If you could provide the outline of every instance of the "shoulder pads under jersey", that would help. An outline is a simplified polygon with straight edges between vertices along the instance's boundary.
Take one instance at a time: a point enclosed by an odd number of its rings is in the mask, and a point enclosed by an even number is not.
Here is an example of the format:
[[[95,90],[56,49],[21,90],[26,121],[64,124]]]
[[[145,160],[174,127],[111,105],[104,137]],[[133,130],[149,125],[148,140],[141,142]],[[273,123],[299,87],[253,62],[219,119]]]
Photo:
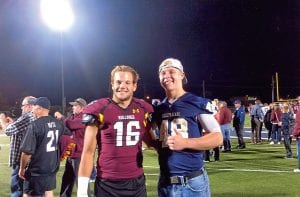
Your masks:
[[[93,115],[89,114],[83,114],[82,119],[82,123],[86,125],[89,124],[95,124],[96,123],[96,119]]]

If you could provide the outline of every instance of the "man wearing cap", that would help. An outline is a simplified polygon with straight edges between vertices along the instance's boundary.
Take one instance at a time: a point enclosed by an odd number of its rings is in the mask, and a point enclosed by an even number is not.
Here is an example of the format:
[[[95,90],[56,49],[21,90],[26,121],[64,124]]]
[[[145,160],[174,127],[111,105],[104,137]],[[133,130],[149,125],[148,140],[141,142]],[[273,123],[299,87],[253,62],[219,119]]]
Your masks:
[[[159,157],[160,172],[160,176],[158,184],[158,196],[200,196],[205,197],[210,196],[210,189],[207,172],[204,167],[204,151],[221,145],[223,140],[220,127],[213,115],[211,111],[211,104],[207,99],[196,96],[188,92],[183,89],[183,84],[187,83],[186,77],[181,62],[173,58],[168,58],[161,63],[159,67],[159,77],[161,86],[165,91],[166,97],[156,108],[152,117],[153,123],[159,127],[159,145],[157,149]],[[203,129],[207,134],[203,136]]]
[[[236,133],[238,140],[238,144],[237,148],[240,149],[244,149],[246,147],[245,144],[243,137],[243,133],[245,117],[245,110],[244,106],[241,105],[241,101],[239,100],[235,100],[234,103],[235,108],[233,120],[233,126],[236,132]]]
[[[49,115],[50,103],[49,99],[45,97],[39,97],[34,102],[32,110],[36,120],[31,123],[28,128],[23,141],[22,142],[20,149],[22,153],[21,157],[19,174],[20,178],[24,179],[24,189],[23,187],[24,196],[43,196],[50,197],[54,196],[53,191],[56,187],[56,172],[58,171],[60,162],[59,155],[59,143],[61,135],[66,131],[64,125],[59,121]]]
[[[23,193],[23,180],[19,178],[18,174],[20,167],[20,158],[21,154],[20,150],[20,146],[25,134],[28,127],[33,120],[34,122],[34,117],[32,113],[32,109],[34,101],[35,101],[35,97],[31,96],[26,96],[23,100],[21,106],[22,111],[22,115],[18,119],[14,121],[7,121],[6,116],[1,116],[0,119],[1,125],[7,136],[10,136],[10,146],[9,165],[12,169],[11,178],[11,197],[21,197]]]
[[[63,119],[66,126],[72,133],[71,139],[76,143],[75,147],[72,151],[70,156],[66,159],[65,170],[62,179],[60,194],[61,197],[71,197],[74,184],[75,183],[77,183],[78,171],[82,152],[83,148],[84,135],[85,131],[85,125],[81,123],[82,117],[82,113],[83,109],[87,104],[87,102],[82,98],[78,98],[68,104],[72,105],[72,115],[66,118],[65,118],[58,112],[55,113],[55,116],[59,119]],[[67,137],[69,136],[65,136],[63,137]]]

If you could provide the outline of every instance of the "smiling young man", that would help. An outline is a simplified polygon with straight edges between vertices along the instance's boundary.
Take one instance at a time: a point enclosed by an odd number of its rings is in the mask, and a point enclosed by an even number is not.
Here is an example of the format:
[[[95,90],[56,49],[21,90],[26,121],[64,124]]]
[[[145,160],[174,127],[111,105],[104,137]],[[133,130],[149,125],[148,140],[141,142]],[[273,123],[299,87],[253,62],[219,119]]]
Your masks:
[[[117,65],[111,72],[111,86],[113,94],[111,98],[104,98],[91,102],[83,111],[83,122],[86,126],[83,150],[79,170],[78,187],[77,196],[83,197],[87,196],[87,188],[89,179],[93,166],[94,155],[97,145],[98,149],[97,170],[97,177],[95,183],[95,196],[107,197],[116,196],[129,196],[142,197],[146,196],[145,178],[142,166],[142,139],[149,136],[148,130],[150,126],[147,122],[147,118],[149,113],[153,112],[152,106],[144,101],[133,97],[133,95],[137,88],[137,84],[139,77],[138,73],[130,66],[122,65]]]
[[[222,136],[219,124],[218,124],[211,111],[212,106],[208,100],[194,95],[184,90],[183,86],[187,81],[181,62],[173,58],[168,58],[161,63],[159,67],[159,77],[161,86],[165,90],[166,98],[160,104],[156,106],[153,115],[153,122],[159,127],[159,145],[157,149],[159,157],[160,175],[158,186],[158,197],[189,196],[197,196],[206,197],[210,196],[210,190],[208,178],[204,165],[204,150],[210,149],[218,146],[222,144]],[[206,135],[203,135],[203,130],[205,130]]]

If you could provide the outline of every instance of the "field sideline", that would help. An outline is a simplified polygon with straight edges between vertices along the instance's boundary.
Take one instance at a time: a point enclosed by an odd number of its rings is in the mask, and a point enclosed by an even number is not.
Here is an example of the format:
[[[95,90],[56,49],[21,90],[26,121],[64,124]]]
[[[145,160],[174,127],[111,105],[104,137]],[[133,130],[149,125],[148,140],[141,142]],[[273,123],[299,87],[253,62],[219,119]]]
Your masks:
[[[205,164],[209,175],[211,186],[212,196],[221,197],[252,197],[256,196],[261,197],[270,197],[276,196],[280,197],[284,196],[295,197],[300,197],[299,187],[298,183],[300,178],[300,173],[294,173],[293,170],[297,165],[297,159],[284,159],[285,153],[283,145],[269,145],[266,141],[262,144],[258,145],[247,144],[247,148],[242,150],[233,149],[233,151],[229,153],[221,153],[220,162],[210,162]],[[147,148],[144,152],[144,167],[147,180],[147,189],[149,197],[156,197],[156,187],[159,168],[158,168],[156,152]],[[9,138],[2,135],[0,139],[1,148],[0,153],[0,197],[6,197],[10,196],[9,191],[10,169],[7,165],[8,157],[8,148]],[[56,196],[58,196],[62,173],[64,168],[64,164],[62,161],[60,170],[57,175],[57,188],[55,191]],[[295,142],[293,142],[293,153],[295,153]],[[236,144],[235,138],[233,139],[233,148]],[[76,196],[75,192],[73,196]]]

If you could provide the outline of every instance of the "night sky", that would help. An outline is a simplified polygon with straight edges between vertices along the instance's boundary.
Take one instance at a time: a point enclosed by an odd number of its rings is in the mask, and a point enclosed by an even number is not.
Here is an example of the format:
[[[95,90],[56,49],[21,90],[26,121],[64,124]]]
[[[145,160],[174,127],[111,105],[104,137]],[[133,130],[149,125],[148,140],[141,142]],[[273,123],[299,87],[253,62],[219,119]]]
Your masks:
[[[205,96],[212,99],[217,98],[227,100],[233,96],[242,96],[247,95],[260,97],[265,102],[271,101],[271,80],[277,71],[279,75],[280,96],[293,98],[300,95],[300,0],[162,0],[72,0],[76,19],[72,28],[61,36],[60,33],[51,31],[41,20],[38,0],[25,1],[13,0],[0,1],[0,96],[8,98],[10,103],[25,95],[44,96],[49,97],[53,104],[61,104],[61,56],[64,61],[65,94],[68,102],[78,97],[82,97],[89,101],[101,97],[110,95],[109,80],[110,71],[115,64],[128,64],[136,68],[141,78],[136,96],[141,97],[148,94],[153,98],[162,98],[164,94],[159,84],[157,70],[158,66],[162,60],[168,57],[175,57],[182,61],[188,79],[187,90],[201,96],[203,95],[202,85],[205,81]]]

